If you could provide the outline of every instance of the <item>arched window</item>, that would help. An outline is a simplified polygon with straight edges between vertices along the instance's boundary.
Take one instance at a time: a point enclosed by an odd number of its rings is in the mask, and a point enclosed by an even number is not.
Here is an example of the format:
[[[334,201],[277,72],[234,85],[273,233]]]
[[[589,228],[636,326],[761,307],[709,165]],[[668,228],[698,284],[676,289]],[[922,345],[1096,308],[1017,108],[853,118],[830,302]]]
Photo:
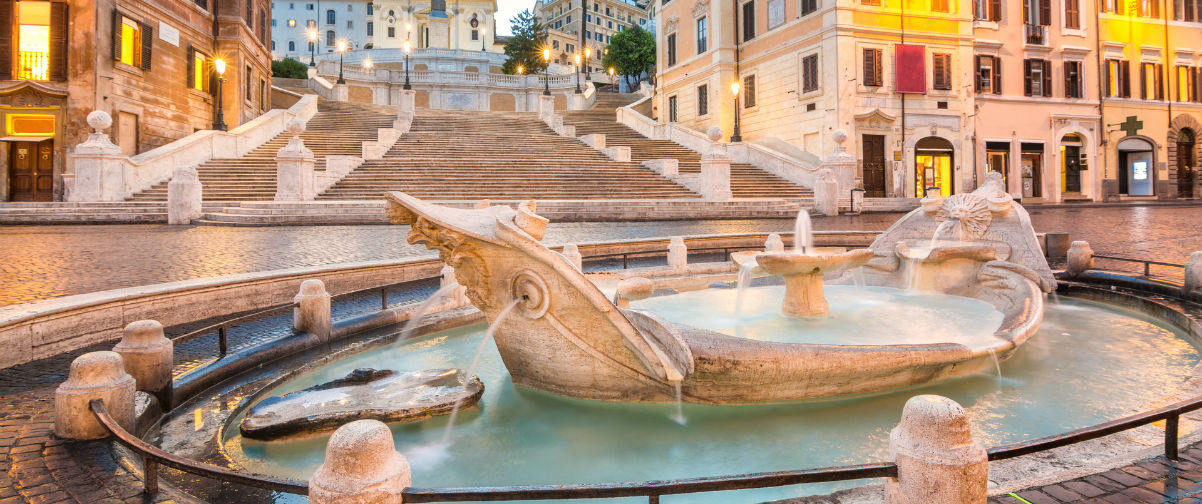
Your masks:
[[[295,41],[289,41],[288,44],[288,51],[291,52],[295,51]]]
[[[370,1],[367,5],[367,15],[371,16],[372,15],[374,14],[374,4]]]
[[[336,23],[336,14],[334,10],[330,9],[331,10],[327,10],[326,14],[327,20],[327,24],[331,25]]]
[[[336,35],[333,30],[326,31],[326,41],[327,47],[333,48],[335,44]]]

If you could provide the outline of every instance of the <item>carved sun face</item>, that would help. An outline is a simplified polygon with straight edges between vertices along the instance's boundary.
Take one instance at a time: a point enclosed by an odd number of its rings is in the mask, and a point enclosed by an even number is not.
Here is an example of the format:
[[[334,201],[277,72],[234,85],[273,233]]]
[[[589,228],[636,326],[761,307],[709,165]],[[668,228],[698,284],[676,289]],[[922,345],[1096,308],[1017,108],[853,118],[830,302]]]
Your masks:
[[[945,199],[936,215],[936,220],[942,222],[952,219],[957,219],[960,223],[962,235],[968,239],[980,239],[988,229],[992,221],[992,214],[989,209],[986,200],[978,195],[969,193],[967,194],[957,194]]]

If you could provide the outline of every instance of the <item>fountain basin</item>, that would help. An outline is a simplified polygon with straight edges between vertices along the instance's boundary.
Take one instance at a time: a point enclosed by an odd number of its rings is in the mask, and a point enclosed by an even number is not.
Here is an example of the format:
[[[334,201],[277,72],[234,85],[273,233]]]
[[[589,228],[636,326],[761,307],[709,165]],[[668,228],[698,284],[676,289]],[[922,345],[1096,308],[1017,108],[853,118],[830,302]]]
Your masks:
[[[767,274],[783,276],[786,286],[782,304],[782,312],[789,314],[807,316],[821,315],[828,312],[829,306],[824,294],[824,275],[862,266],[875,256],[871,249],[860,249],[847,251],[837,248],[807,249],[806,253],[770,252],[754,253],[740,252],[736,258],[733,254],[732,259],[742,268],[749,266],[750,259],[754,259],[758,266],[756,270]]]

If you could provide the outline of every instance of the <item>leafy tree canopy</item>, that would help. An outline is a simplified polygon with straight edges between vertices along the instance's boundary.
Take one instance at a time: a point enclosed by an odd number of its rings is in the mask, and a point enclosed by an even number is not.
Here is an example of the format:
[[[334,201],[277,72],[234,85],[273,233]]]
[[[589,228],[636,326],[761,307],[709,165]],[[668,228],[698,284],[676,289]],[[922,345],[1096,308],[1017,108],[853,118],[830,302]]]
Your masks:
[[[287,58],[282,60],[275,60],[271,62],[272,73],[273,77],[285,78],[304,79],[308,79],[307,70],[307,65],[291,58]]]
[[[538,21],[528,8],[515,16],[511,20],[511,26],[512,36],[504,47],[504,52],[509,58],[502,67],[502,71],[507,74],[516,74],[519,65],[523,67],[526,74],[542,72],[547,65],[542,54],[547,36],[547,27]]]
[[[632,26],[631,28],[621,31],[611,37],[607,53],[603,56],[602,63],[606,69],[613,67],[616,73],[625,76],[636,76],[645,71],[653,75],[656,58],[656,46],[654,35],[648,31],[638,26]]]

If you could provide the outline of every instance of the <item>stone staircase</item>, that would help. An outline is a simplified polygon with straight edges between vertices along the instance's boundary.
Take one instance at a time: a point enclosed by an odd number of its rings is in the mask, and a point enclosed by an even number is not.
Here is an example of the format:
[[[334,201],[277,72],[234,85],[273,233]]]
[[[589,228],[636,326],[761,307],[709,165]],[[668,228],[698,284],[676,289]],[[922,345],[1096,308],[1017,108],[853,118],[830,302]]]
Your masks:
[[[324,170],[326,155],[362,156],[362,142],[377,140],[377,129],[391,127],[396,113],[395,108],[365,104],[319,100],[317,114],[309,120],[306,130],[301,136],[307,148],[313,151],[316,160],[315,170]],[[240,201],[273,200],[276,190],[276,163],[274,159],[278,150],[286,145],[291,136],[285,131],[241,158],[213,159],[198,166],[198,174],[203,187],[203,201]],[[167,182],[163,182],[132,196],[131,201],[165,201],[167,197]]]
[[[126,201],[124,202],[12,202],[0,203],[0,225],[85,224],[120,224],[143,223],[167,223],[167,209],[166,202],[145,201]],[[207,211],[215,211],[220,209],[220,204],[204,204],[202,210]]]
[[[679,160],[679,173],[700,173],[700,155],[680,145],[668,140],[651,140],[616,121],[615,109],[636,101],[640,95],[632,93],[598,93],[595,105],[588,110],[563,112],[564,124],[576,126],[576,135],[605,134],[607,146],[629,146],[631,150],[631,161],[636,162],[661,158],[674,158]],[[813,198],[812,191],[773,174],[764,171],[749,164],[735,163],[731,165],[731,190],[734,198]]]
[[[317,198],[321,200],[379,200],[386,191],[403,191],[420,198],[436,200],[516,200],[534,198],[541,200],[646,199],[699,198],[696,194],[660,176],[636,162],[616,162],[574,138],[560,137],[533,114],[419,109],[409,132],[403,135],[383,158],[366,162]]]

